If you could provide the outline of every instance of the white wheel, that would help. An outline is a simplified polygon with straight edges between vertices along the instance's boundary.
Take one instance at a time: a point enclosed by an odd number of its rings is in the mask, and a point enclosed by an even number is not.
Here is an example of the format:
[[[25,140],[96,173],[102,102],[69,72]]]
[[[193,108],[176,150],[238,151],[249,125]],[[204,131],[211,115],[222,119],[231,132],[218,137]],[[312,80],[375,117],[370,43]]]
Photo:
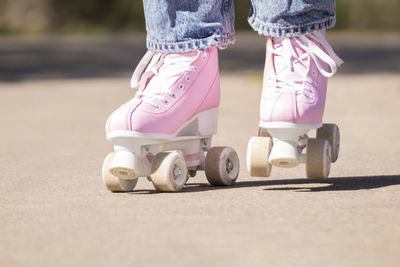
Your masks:
[[[238,177],[240,167],[239,164],[239,159],[234,149],[230,147],[212,147],[207,153],[205,161],[205,171],[206,177],[210,184],[220,186],[233,185]]]
[[[132,191],[135,187],[138,181],[138,179],[129,180],[121,179],[111,174],[109,170],[110,166],[111,163],[115,155],[115,151],[107,155],[103,163],[102,169],[102,173],[103,181],[106,186],[110,191],[115,192],[128,192]]]
[[[335,162],[338,158],[340,147],[340,134],[339,127],[335,124],[323,124],[322,128],[317,129],[317,133],[316,137],[321,139],[325,139],[329,141],[331,149],[330,150],[330,154],[331,162]]]
[[[307,144],[306,165],[306,173],[308,178],[313,179],[321,179],[326,178],[329,176],[331,160],[330,159],[330,145],[328,141],[324,139],[309,139]]]
[[[269,162],[269,158],[272,147],[272,139],[269,137],[251,137],[248,143],[247,150],[247,168],[251,176],[264,177],[269,177],[271,172],[271,165]]]
[[[152,171],[151,179],[154,186],[157,190],[164,192],[169,192],[180,191],[183,187],[188,179],[188,171],[185,162],[184,158],[177,152],[161,152],[156,155],[153,160],[152,165]]]

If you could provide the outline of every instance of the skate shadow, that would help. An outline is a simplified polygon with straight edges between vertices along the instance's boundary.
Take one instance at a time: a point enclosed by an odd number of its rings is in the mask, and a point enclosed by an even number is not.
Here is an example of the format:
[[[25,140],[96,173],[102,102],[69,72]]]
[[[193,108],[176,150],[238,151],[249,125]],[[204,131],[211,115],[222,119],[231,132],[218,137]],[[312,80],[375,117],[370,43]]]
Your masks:
[[[390,186],[396,185],[400,185],[400,175],[390,175],[386,176],[382,175],[383,176],[368,176],[346,177],[341,177],[331,178],[320,180],[299,179],[289,180],[276,181],[272,181],[267,185],[271,188],[265,188],[262,190],[269,191],[284,191],[307,192],[337,191],[349,191],[364,190],[375,189]]]
[[[338,177],[318,180],[302,179],[284,179],[280,180],[248,181],[238,182],[233,186],[214,186],[204,183],[187,183],[183,190],[178,193],[188,193],[218,190],[229,190],[241,188],[266,187],[261,190],[268,191],[283,191],[306,192],[338,191],[350,191],[374,189],[396,185],[400,185],[400,175],[382,175],[380,176],[367,176],[345,177]],[[156,194],[161,192],[154,190],[135,190],[129,194]]]

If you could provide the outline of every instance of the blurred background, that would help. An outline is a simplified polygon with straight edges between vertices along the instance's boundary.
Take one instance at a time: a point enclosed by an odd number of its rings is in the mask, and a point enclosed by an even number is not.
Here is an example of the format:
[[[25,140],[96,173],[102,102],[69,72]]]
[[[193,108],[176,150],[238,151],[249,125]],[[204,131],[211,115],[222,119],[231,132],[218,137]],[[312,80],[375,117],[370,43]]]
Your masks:
[[[0,0],[0,34],[43,32],[106,32],[144,30],[144,17],[142,7],[142,1],[138,0],[87,0],[83,1],[75,0],[66,1],[60,0]],[[337,12],[338,22],[335,30],[390,31],[400,31],[400,20],[398,16],[400,12],[400,0],[337,0]],[[236,14],[236,30],[251,30],[245,20],[250,6],[250,1],[242,0],[235,0]]]
[[[331,178],[324,181],[304,179],[304,166],[292,169],[274,169],[269,179],[250,177],[246,169],[246,152],[248,139],[257,133],[265,53],[265,38],[253,32],[246,21],[251,0],[236,0],[236,43],[219,53],[221,76],[221,101],[218,133],[213,140],[214,145],[228,145],[235,148],[241,160],[241,172],[236,186],[225,189],[209,186],[201,171],[180,194],[157,194],[147,179],[142,179],[132,194],[112,194],[105,189],[101,177],[101,166],[106,154],[112,151],[111,143],[105,140],[104,125],[109,114],[136,93],[130,87],[130,77],[137,63],[147,50],[142,0],[0,0],[0,267],[25,266],[56,267],[87,266],[175,266],[329,266],[398,267],[400,246],[400,144],[400,0],[337,0],[337,26],[326,35],[335,50],[345,63],[329,82],[329,92],[324,121],[338,123],[341,133],[341,157],[332,167]]]
[[[63,78],[128,77],[136,64],[145,52],[145,24],[142,4],[142,0],[87,0],[83,1],[73,0],[69,1],[57,0],[0,0],[0,81],[18,81],[26,79]],[[400,67],[400,0],[337,0],[337,26],[329,32],[328,38],[337,51],[344,59],[346,63],[339,73],[346,74],[398,72]],[[262,72],[265,45],[263,39],[253,32],[246,20],[250,6],[250,0],[235,0],[237,41],[235,45],[220,53],[221,70],[226,71],[246,70],[246,71]]]

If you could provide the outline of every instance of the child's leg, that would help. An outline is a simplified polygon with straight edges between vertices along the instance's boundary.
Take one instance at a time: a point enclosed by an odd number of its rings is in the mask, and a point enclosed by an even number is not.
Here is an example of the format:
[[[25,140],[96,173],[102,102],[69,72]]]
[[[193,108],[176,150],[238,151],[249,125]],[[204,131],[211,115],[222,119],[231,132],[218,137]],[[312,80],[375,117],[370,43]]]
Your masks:
[[[335,0],[276,0],[272,1],[258,0],[251,0],[253,5],[250,16],[249,16],[248,20],[253,29],[263,35],[280,37],[285,36],[296,36],[330,28],[333,27],[336,21]]]
[[[257,159],[257,153],[251,153],[258,149],[256,144],[261,144],[268,153],[267,163],[280,167],[294,167],[301,163],[307,163],[307,176],[311,178],[323,178],[328,176],[330,163],[336,161],[339,147],[339,134],[337,125],[323,125],[322,120],[324,110],[328,76],[332,76],[342,62],[336,55],[325,38],[325,29],[333,26],[335,22],[334,0],[304,1],[269,1],[253,0],[253,11],[249,19],[250,25],[261,34],[267,35],[267,47],[262,96],[260,106],[260,135],[270,134],[273,139],[269,141],[269,137],[262,137],[250,139],[248,154],[248,166],[252,175],[258,175],[269,176],[269,164],[260,165],[255,164],[256,160],[252,159],[253,154]],[[308,139],[307,132],[311,129],[317,129],[317,139]],[[307,155],[300,153],[307,145]]]
[[[186,52],[213,46],[225,47],[229,44],[233,42],[234,36],[234,11],[233,0],[144,0],[144,8],[146,21],[147,41],[148,49],[159,52]]]
[[[119,190],[126,191],[120,181],[136,181],[138,177],[150,177],[156,188],[162,191],[176,191],[182,189],[189,174],[193,176],[198,169],[205,170],[210,183],[218,185],[229,185],[234,183],[239,172],[237,154],[230,148],[211,149],[204,158],[204,151],[209,150],[212,135],[216,133],[220,90],[217,46],[224,47],[233,41],[233,1],[213,0],[188,1],[190,0],[144,0],[147,34],[147,45],[150,50],[140,62],[133,75],[131,85],[137,90],[134,98],[123,105],[111,114],[106,125],[107,138],[114,143],[115,152],[105,160],[103,177],[109,189],[113,191]],[[179,151],[167,155],[164,151]]]

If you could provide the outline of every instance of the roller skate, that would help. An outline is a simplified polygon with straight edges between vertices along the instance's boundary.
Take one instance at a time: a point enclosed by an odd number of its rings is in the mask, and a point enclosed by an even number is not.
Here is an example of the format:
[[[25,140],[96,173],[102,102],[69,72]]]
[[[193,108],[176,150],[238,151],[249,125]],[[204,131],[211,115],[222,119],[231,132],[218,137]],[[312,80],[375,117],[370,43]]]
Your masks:
[[[106,123],[106,136],[113,144],[115,150],[104,159],[102,174],[105,185],[111,191],[132,191],[136,185],[139,177],[147,177],[158,191],[180,191],[188,180],[189,176],[194,177],[198,170],[204,170],[208,181],[213,185],[230,185],[234,184],[239,172],[239,160],[235,151],[229,147],[211,147],[212,136],[217,132],[217,118],[220,99],[220,86],[218,64],[218,51],[215,46],[207,49],[184,53],[176,53],[162,54],[148,51],[138,65],[132,77],[131,87],[137,89],[136,96],[111,114]]]
[[[297,37],[267,37],[267,44],[266,63],[264,73],[264,81],[260,106],[260,119],[258,136],[249,140],[247,151],[247,166],[250,176],[269,177],[272,166],[287,168],[295,167],[302,163],[306,164],[306,174],[308,178],[317,179],[328,177],[331,164],[337,160],[339,152],[340,140],[339,127],[335,124],[323,124],[322,120],[325,103],[328,77],[332,76],[343,62],[335,53],[326,40],[324,32],[318,32]],[[310,138],[306,133],[316,128],[316,138]]]

